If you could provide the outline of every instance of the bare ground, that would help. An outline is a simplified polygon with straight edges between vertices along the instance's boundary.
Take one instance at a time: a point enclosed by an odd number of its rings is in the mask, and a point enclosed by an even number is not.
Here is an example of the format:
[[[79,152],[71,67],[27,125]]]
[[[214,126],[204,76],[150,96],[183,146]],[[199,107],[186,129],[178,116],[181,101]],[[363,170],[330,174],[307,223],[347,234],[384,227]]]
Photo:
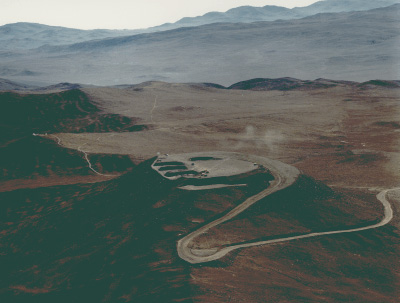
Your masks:
[[[308,175],[353,198],[339,205],[335,200],[314,199],[322,218],[317,224],[327,223],[337,215],[346,214],[341,221],[358,224],[362,221],[379,220],[382,210],[374,195],[382,189],[396,187],[400,176],[399,136],[399,90],[378,87],[363,89],[341,85],[331,88],[306,91],[255,91],[221,90],[190,85],[160,83],[156,82],[126,89],[110,88],[92,88],[84,90],[105,113],[132,117],[140,124],[149,126],[147,131],[118,133],[58,133],[62,146],[77,150],[84,145],[86,153],[97,153],[127,155],[136,163],[163,153],[172,154],[216,150],[249,154],[275,159],[293,165]],[[219,302],[397,302],[400,288],[400,269],[398,265],[399,242],[399,217],[398,192],[389,194],[395,213],[393,221],[383,228],[351,235],[336,235],[319,239],[305,239],[294,242],[239,250],[223,258],[216,264],[198,267],[174,263],[177,258],[173,242],[206,222],[235,207],[236,200],[244,200],[246,196],[241,188],[213,189],[205,195],[186,191],[184,202],[173,199],[183,193],[173,193],[169,198],[161,199],[149,207],[156,213],[173,209],[180,215],[168,214],[173,218],[159,223],[169,240],[152,243],[149,247],[162,260],[150,264],[145,268],[150,272],[164,272],[171,286],[184,280],[184,295],[177,294],[176,301]],[[313,229],[292,217],[285,218],[267,212],[262,214],[253,213],[239,221],[231,223],[195,243],[197,247],[205,248],[214,242],[232,243],[248,239],[248,231],[262,237],[265,231],[275,234],[298,232],[307,232]],[[115,288],[122,287],[120,298],[132,303],[146,293],[136,289],[125,291],[122,285],[124,276],[120,275],[121,282],[115,281]],[[33,290],[21,287],[13,290],[27,293]],[[186,275],[174,276],[175,271],[184,271]],[[129,244],[137,233],[132,231]],[[161,214],[156,220],[164,220]],[[226,230],[231,232],[226,238]],[[305,197],[303,203],[309,203]]]

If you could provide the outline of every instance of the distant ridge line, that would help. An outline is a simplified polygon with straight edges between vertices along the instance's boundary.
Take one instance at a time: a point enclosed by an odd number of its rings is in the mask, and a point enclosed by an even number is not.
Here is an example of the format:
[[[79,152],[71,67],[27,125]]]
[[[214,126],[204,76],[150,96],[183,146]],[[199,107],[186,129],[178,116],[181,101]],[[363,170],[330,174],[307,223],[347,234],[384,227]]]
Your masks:
[[[358,88],[371,88],[375,87],[396,88],[400,88],[400,80],[371,80],[364,82],[360,82],[340,80],[333,80],[321,78],[313,80],[304,80],[288,77],[282,77],[280,78],[255,78],[238,82],[227,87],[219,84],[206,82],[202,83],[182,83],[185,84],[219,89],[232,90],[247,90],[262,91],[277,90],[281,91],[298,90],[303,90],[330,88],[338,86],[350,86]],[[55,90],[64,91],[83,88],[88,86],[83,84],[63,82],[47,86],[40,87],[36,86],[31,86],[6,79],[0,78],[0,91],[35,92],[42,92]],[[127,88],[141,86],[152,83],[152,81],[147,81],[139,84],[109,85],[110,87]],[[91,85],[91,87],[108,87],[109,86],[96,86]]]
[[[339,80],[333,80],[320,78],[315,80],[303,80],[287,77],[283,77],[281,78],[257,78],[241,81],[233,84],[227,87],[214,83],[201,83],[205,86],[221,89],[252,90],[261,91],[276,90],[285,91],[299,89],[316,89],[329,88],[339,86],[351,86],[361,88],[377,87],[377,86],[389,88],[400,88],[400,80],[372,80],[364,82],[347,81]]]

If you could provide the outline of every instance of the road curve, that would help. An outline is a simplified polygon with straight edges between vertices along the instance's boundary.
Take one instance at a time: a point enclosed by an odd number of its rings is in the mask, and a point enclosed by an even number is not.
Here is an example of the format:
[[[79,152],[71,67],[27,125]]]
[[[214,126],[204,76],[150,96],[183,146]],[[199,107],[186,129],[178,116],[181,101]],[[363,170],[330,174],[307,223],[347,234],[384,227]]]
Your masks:
[[[86,145],[86,143],[84,143],[84,144],[78,147],[77,149],[84,154],[84,158],[88,164],[89,169],[91,170],[98,175],[103,176],[110,177],[114,175],[109,175],[103,174],[94,169],[91,162],[90,161],[88,157],[88,153],[83,150],[82,151],[82,146]]]
[[[88,153],[83,150],[82,149],[83,146],[87,144],[88,143],[84,143],[84,144],[78,147],[77,149],[78,151],[83,153],[84,157],[84,158],[88,164],[89,169],[91,170],[98,175],[108,177],[115,177],[118,175],[113,175],[103,174],[95,170],[92,165],[88,157]],[[62,146],[61,141],[61,139],[57,136],[53,134],[37,134],[33,133],[33,136],[48,137],[53,137],[57,139],[57,144],[60,146]]]
[[[177,244],[177,250],[180,258],[190,263],[201,263],[216,260],[227,254],[230,251],[239,248],[235,246],[227,247],[221,250],[213,249],[210,250],[211,254],[203,256],[203,250],[196,254],[188,247],[189,243],[196,237],[210,229],[236,216],[258,201],[273,193],[283,189],[293,184],[297,179],[301,172],[296,168],[278,161],[273,160],[266,158],[254,156],[247,156],[246,160],[259,163],[269,169],[274,178],[269,187],[257,194],[249,198],[228,213],[222,217],[202,227],[179,240]],[[231,155],[235,155],[238,157],[244,157],[244,155],[229,153]]]
[[[312,233],[296,236],[263,241],[258,241],[251,243],[233,245],[221,249],[217,248],[193,250],[188,247],[191,241],[198,236],[206,232],[210,229],[236,216],[258,201],[275,192],[289,186],[295,182],[300,173],[297,169],[283,163],[264,158],[257,157],[257,161],[270,169],[275,178],[270,187],[263,191],[249,198],[224,216],[202,227],[179,240],[177,244],[177,249],[179,257],[188,262],[194,264],[208,262],[216,260],[224,256],[230,252],[237,249],[257,246],[284,242],[301,239],[336,234],[357,232],[381,227],[389,223],[393,217],[393,210],[387,198],[388,193],[391,191],[400,190],[400,188],[388,189],[384,190],[377,195],[377,199],[381,202],[384,208],[384,217],[381,222],[365,227],[351,229]]]

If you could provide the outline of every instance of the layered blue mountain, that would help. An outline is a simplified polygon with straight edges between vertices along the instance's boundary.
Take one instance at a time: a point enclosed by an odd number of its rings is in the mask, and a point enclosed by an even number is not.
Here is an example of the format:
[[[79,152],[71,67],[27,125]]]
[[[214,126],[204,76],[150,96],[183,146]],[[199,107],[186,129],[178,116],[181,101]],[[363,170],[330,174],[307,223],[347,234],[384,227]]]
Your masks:
[[[309,6],[290,9],[284,7],[274,6],[255,7],[249,6],[243,6],[231,9],[225,12],[210,12],[202,16],[194,17],[186,17],[174,23],[169,23],[145,29],[129,30],[109,30],[105,29],[87,30],[83,30],[54,26],[50,26],[39,24],[22,22],[0,26],[0,50],[15,50],[36,48],[45,45],[63,45],[77,43],[91,40],[125,36],[146,33],[169,30],[184,27],[190,27],[215,23],[249,23],[263,21],[270,21],[296,19],[302,18],[320,13],[326,13],[358,11],[363,11],[381,7],[389,6],[400,2],[400,0],[379,0],[375,1],[365,0],[327,0],[317,2]]]
[[[400,78],[400,54],[399,50],[400,32],[400,3],[391,6],[365,11],[316,14],[302,19],[280,20],[270,22],[236,23],[216,23],[193,27],[183,27],[173,30],[92,40],[63,45],[43,45],[35,49],[7,50],[0,52],[0,77],[17,82],[43,86],[63,82],[103,85],[116,85],[154,80],[173,82],[212,82],[227,86],[245,79],[260,78],[279,78],[288,76],[300,79],[311,79],[324,78],[362,82],[374,79],[394,80]],[[347,2],[356,4],[356,0]],[[335,3],[331,0],[325,3]]]
[[[191,17],[184,18],[175,23],[170,24],[170,28],[174,28],[177,26],[197,26],[207,24],[222,22],[228,22],[233,23],[237,22],[248,23],[260,21],[273,21],[281,19],[282,20],[301,18],[320,13],[334,13],[339,12],[362,11],[389,6],[400,2],[399,0],[380,0],[376,1],[356,0],[324,0],[305,7],[296,7],[292,9],[276,6],[268,6],[260,7],[244,6],[231,9],[226,12],[211,12],[201,16],[190,18]],[[163,27],[168,27],[166,23]]]

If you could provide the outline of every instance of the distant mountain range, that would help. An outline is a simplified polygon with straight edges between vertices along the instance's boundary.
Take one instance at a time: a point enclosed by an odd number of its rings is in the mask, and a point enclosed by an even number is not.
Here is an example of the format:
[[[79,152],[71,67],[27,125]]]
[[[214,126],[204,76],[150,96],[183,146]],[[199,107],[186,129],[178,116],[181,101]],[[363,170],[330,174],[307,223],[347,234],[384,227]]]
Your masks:
[[[0,91],[27,91],[31,92],[38,91],[43,92],[60,91],[83,88],[83,86],[79,84],[63,82],[64,83],[59,83],[43,87],[42,87],[31,85],[24,84],[12,81],[11,81],[7,79],[0,78]]]
[[[292,77],[302,79],[328,78],[335,80],[348,80],[361,82],[376,79],[394,80],[400,78],[400,55],[399,48],[400,26],[400,3],[392,6],[365,11],[317,14],[302,19],[280,20],[269,22],[237,23],[216,23],[193,27],[183,27],[172,30],[142,34],[117,36],[120,32],[111,32],[118,37],[111,37],[86,40],[84,36],[68,34],[62,30],[51,32],[57,37],[55,45],[46,44],[34,49],[12,49],[0,51],[0,77],[22,83],[43,86],[63,82],[97,85],[114,85],[138,83],[152,80],[172,82],[213,82],[228,86],[244,79]],[[334,9],[355,7],[360,1],[329,0],[307,7],[318,11],[318,7]],[[85,40],[79,43],[63,44],[68,40],[78,39]],[[98,36],[107,35],[107,31],[97,31]],[[373,4],[385,4],[392,1],[378,1]],[[0,40],[5,37],[0,34]]]
[[[186,83],[187,87],[206,88],[214,88],[228,90],[242,90],[265,91],[269,91],[276,90],[280,91],[301,90],[311,90],[329,88],[341,86],[342,87],[365,88],[365,89],[378,87],[393,88],[400,88],[400,80],[394,80],[390,81],[386,80],[372,80],[361,83],[350,81],[332,80],[326,79],[306,80],[302,80],[288,77],[271,79],[269,78],[259,78],[242,81],[239,82],[227,87],[214,83]],[[8,81],[4,79],[0,79],[0,92],[5,91],[14,91],[27,93],[31,93],[35,92],[40,93],[46,93],[59,92],[84,88],[84,86],[68,83],[61,83],[45,87],[31,87],[22,85],[14,82]],[[119,85],[113,87],[124,88],[130,88],[134,90],[139,91],[146,87],[153,85],[155,83],[169,85],[164,82],[147,81],[143,83],[131,85]]]
[[[400,0],[379,0],[375,1],[361,0],[324,0],[305,7],[297,7],[290,9],[284,7],[274,6],[255,7],[249,6],[244,6],[231,9],[224,13],[218,12],[211,12],[199,17],[188,18],[184,18],[175,23],[162,25],[160,28],[173,28],[185,26],[196,26],[214,23],[234,23],[238,22],[243,23],[248,23],[260,21],[269,21],[295,19],[309,16],[320,13],[334,13],[339,12],[362,11],[368,10],[376,8],[389,6],[400,2]]]
[[[290,9],[284,7],[274,6],[255,7],[249,6],[244,6],[231,9],[226,12],[211,12],[202,16],[194,17],[186,17],[174,23],[168,23],[146,29],[132,30],[109,30],[105,29],[89,30],[83,30],[32,23],[17,23],[0,26],[0,50],[20,50],[37,48],[46,45],[62,45],[78,43],[86,41],[93,40],[125,36],[169,30],[184,27],[190,27],[216,23],[250,23],[254,22],[296,19],[302,18],[320,13],[347,12],[352,11],[363,11],[381,7],[389,6],[400,2],[400,0],[379,0],[375,1],[357,0],[326,0],[317,2],[309,6]]]
[[[138,33],[138,31],[132,30],[83,30],[75,29],[31,23],[19,22],[21,23],[8,24],[0,27],[0,50],[18,50],[38,48],[44,45],[56,45],[71,44],[91,40],[131,35]]]
[[[33,88],[29,86],[5,79],[0,78],[0,91],[8,91],[15,90],[13,91],[27,90]]]

